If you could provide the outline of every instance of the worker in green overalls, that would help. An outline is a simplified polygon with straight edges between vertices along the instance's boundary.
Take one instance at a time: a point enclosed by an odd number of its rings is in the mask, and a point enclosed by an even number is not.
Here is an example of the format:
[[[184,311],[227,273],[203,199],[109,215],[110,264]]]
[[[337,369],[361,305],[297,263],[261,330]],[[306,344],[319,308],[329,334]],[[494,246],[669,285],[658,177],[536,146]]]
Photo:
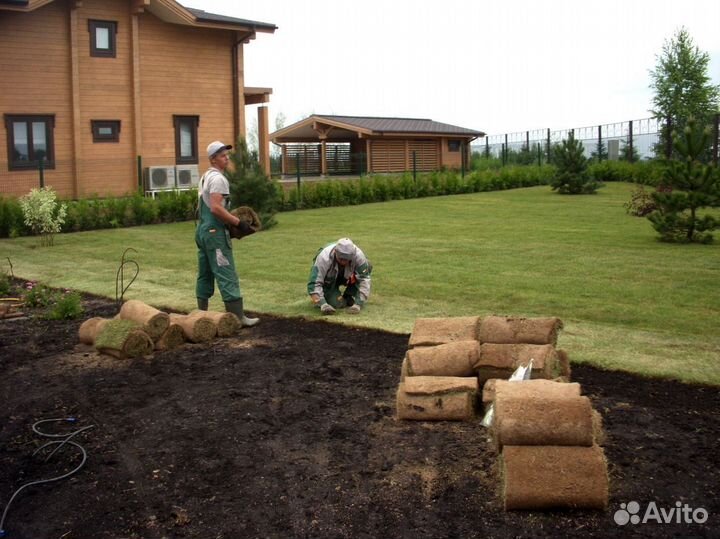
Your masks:
[[[228,211],[230,189],[228,180],[223,173],[230,163],[229,150],[233,147],[218,141],[208,144],[207,151],[211,166],[199,181],[198,192],[199,222],[196,231],[195,239],[198,249],[198,274],[196,286],[197,305],[200,310],[207,310],[210,297],[214,294],[214,283],[216,279],[227,312],[235,313],[244,327],[255,326],[260,319],[245,316],[243,306],[243,298],[240,290],[239,279],[235,268],[230,235],[226,225],[234,225],[243,228],[249,228],[247,224]]]

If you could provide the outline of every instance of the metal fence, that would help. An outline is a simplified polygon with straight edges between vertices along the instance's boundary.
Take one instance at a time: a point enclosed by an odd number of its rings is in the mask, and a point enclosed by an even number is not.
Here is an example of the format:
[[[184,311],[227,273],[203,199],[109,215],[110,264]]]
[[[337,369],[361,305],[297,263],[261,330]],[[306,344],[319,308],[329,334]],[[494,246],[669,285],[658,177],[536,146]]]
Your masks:
[[[660,140],[662,122],[655,118],[634,120],[601,125],[558,130],[542,129],[528,131],[486,136],[483,145],[473,145],[472,150],[487,156],[503,159],[511,152],[520,153],[532,153],[533,157],[539,152],[542,160],[546,160],[552,146],[568,138],[572,132],[575,139],[583,143],[585,156],[589,158],[599,154],[601,158],[618,160],[623,153],[631,153],[640,159],[656,158],[656,147]]]
[[[486,136],[482,144],[472,145],[472,151],[488,157],[498,158],[506,162],[510,154],[522,154],[527,161],[546,162],[553,146],[568,138],[572,132],[575,139],[582,142],[585,156],[611,160],[626,159],[630,160],[672,156],[672,146],[667,136],[667,143],[661,146],[661,134],[665,129],[668,133],[672,127],[669,123],[658,118],[645,118],[607,124],[558,130],[543,129]],[[713,120],[712,159],[714,163],[718,164],[718,148],[720,144],[718,129],[720,114],[716,114]]]

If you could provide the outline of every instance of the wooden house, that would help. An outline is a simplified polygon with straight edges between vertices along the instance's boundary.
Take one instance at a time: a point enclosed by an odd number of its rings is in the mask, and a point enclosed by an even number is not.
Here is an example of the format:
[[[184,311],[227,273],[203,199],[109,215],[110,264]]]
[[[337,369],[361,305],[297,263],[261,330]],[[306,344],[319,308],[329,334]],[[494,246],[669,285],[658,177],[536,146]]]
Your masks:
[[[206,144],[217,139],[232,145],[245,131],[247,105],[267,103],[272,89],[245,87],[243,48],[258,32],[273,33],[277,28],[272,24],[229,17],[182,6],[173,0],[0,0],[0,109],[5,127],[0,129],[0,195],[20,196],[39,184],[38,162],[42,161],[44,183],[54,188],[64,198],[126,194],[137,189],[142,174],[150,190],[192,186],[207,167]],[[257,108],[262,164],[269,170],[267,105]]]
[[[302,175],[320,175],[403,172],[412,170],[428,171],[444,168],[460,169],[463,165],[467,168],[470,154],[470,142],[486,134],[482,132],[438,122],[428,119],[391,118],[324,115],[313,115],[301,121],[270,134],[270,140],[282,148],[282,172],[287,175],[296,174],[299,168]]]

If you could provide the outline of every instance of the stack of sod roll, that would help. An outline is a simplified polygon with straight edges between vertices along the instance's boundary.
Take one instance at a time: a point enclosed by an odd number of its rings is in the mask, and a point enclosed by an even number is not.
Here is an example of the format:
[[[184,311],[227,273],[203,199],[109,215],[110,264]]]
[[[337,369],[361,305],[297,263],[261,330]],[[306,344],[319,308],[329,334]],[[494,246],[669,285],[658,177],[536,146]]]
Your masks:
[[[601,417],[586,396],[582,396],[580,384],[570,382],[570,368],[568,354],[556,348],[558,333],[564,325],[558,318],[531,318],[489,316],[416,320],[401,368],[401,379],[397,393],[397,414],[399,419],[430,420],[471,420],[475,415],[478,391],[481,386],[484,406],[493,405],[492,437],[499,452],[503,504],[507,510],[571,508],[606,509],[608,500],[607,465],[602,447],[604,440]],[[531,381],[507,381],[518,367],[527,366],[532,359]]]
[[[475,416],[478,390],[489,380],[500,378],[507,379],[517,367],[533,360],[533,377],[549,379],[570,379],[569,363],[566,353],[555,348],[558,333],[563,324],[556,318],[513,318],[493,316],[476,317],[422,318],[416,320],[409,342],[409,347],[402,364],[400,385],[397,394],[397,414],[400,419],[431,420],[469,420]],[[434,381],[424,379],[431,376]]]
[[[198,343],[207,342],[217,337],[228,337],[236,334],[241,327],[240,321],[234,314],[208,311],[194,311],[187,315],[168,314],[137,300],[129,300],[123,304],[117,316],[111,320],[97,317],[84,321],[79,330],[79,338],[82,343],[93,345],[99,352],[124,359],[150,355],[156,350],[168,350],[189,342]]]
[[[496,380],[494,388],[492,435],[499,452],[501,494],[505,509],[543,510],[564,508],[607,509],[608,487],[607,464],[602,446],[604,439],[601,416],[594,410],[588,397],[581,395],[580,384],[541,380],[511,381]]]

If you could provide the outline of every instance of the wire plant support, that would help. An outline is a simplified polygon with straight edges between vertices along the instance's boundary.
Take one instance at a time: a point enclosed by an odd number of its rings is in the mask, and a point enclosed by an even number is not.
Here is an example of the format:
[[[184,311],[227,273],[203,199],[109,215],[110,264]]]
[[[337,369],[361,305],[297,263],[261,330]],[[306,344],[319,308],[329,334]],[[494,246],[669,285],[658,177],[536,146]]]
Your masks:
[[[62,480],[70,477],[79,471],[85,465],[87,458],[87,453],[83,446],[72,439],[81,433],[95,427],[91,425],[77,429],[68,433],[50,433],[40,430],[40,426],[49,423],[68,423],[75,424],[76,418],[70,417],[40,420],[32,425],[33,432],[44,438],[50,438],[51,440],[40,446],[33,452],[33,456],[50,447],[57,446],[45,457],[44,461],[47,462],[60,450],[67,447],[74,447],[82,457],[80,462],[71,470],[63,474],[48,478],[29,482],[22,485],[12,494],[0,518],[0,538],[8,536],[4,526],[5,521],[12,503],[21,491],[31,486],[45,484]]]
[[[133,259],[125,258],[129,251],[131,251],[137,254],[137,251],[133,248],[127,248],[123,253],[120,265],[116,274],[116,279],[115,300],[118,308],[122,305],[125,291],[127,291],[139,275],[139,264]],[[127,286],[124,285],[125,271],[125,266],[128,265],[134,266],[135,273]]]

